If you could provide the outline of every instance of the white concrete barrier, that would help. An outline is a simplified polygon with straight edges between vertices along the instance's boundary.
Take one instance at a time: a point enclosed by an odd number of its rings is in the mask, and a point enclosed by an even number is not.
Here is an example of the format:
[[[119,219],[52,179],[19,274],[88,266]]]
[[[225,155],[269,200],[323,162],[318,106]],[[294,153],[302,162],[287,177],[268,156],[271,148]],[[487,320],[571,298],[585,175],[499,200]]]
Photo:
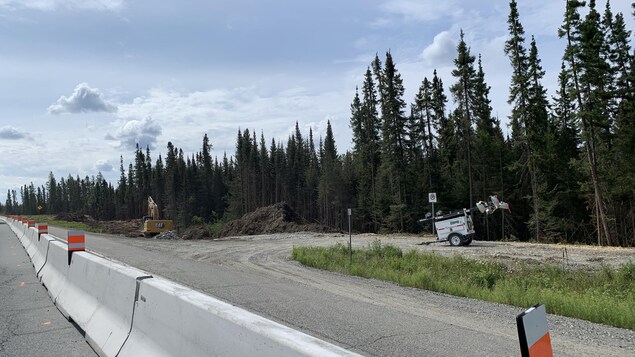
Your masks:
[[[129,356],[233,356],[358,356],[356,354],[331,344],[198,292],[186,287],[163,279],[154,278],[141,281],[138,300],[135,308],[132,331],[128,340],[118,356],[124,357]]]
[[[47,255],[49,247],[49,243],[56,239],[47,234],[42,234],[39,241],[36,242],[36,249],[34,254],[32,260],[36,273],[37,277],[40,278],[41,276],[41,270],[45,264],[47,260]]]
[[[58,308],[73,319],[76,324],[85,331],[85,338],[100,356],[116,356],[127,338],[131,328],[137,283],[137,278],[150,277],[146,272],[119,264],[86,252],[74,252],[68,272],[69,284],[60,292],[55,302]],[[67,263],[66,257],[62,263]]]
[[[38,239],[37,241],[38,233],[37,228],[31,227],[29,227],[25,235],[27,242],[25,249],[29,257],[30,257],[32,260],[35,253],[37,247]]]
[[[354,353],[183,286],[164,279],[153,278],[145,272],[107,259],[88,252],[74,252],[69,266],[67,245],[49,234],[43,234],[38,242],[37,231],[30,233],[22,223],[17,222],[14,228],[23,234],[22,241],[31,244],[27,247],[39,276],[59,310],[84,330],[87,341],[99,355],[104,356],[257,356],[359,356]]]
[[[17,219],[8,219],[7,222],[14,233],[18,238],[19,239],[23,236],[25,228],[25,226],[22,222]]]
[[[53,240],[48,245],[48,249],[46,263],[42,268],[40,272],[41,280],[44,285],[47,289],[51,299],[55,302],[60,293],[65,289],[66,289],[69,283],[68,276],[68,258],[66,244],[55,240]],[[68,314],[63,309],[59,309],[63,314],[68,317]]]
[[[28,229],[27,225],[21,222],[17,222],[16,229],[16,234],[18,237],[18,238],[24,247],[25,245],[25,241],[24,239],[26,230]]]

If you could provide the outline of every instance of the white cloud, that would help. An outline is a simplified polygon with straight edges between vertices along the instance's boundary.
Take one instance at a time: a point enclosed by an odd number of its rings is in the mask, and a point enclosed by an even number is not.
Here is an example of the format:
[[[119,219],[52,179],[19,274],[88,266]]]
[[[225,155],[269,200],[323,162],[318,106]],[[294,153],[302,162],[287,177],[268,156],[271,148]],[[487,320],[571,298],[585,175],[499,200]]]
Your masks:
[[[436,20],[450,16],[457,17],[463,13],[462,8],[453,0],[389,0],[381,5],[381,9],[392,15],[399,16],[408,21],[426,22]],[[387,19],[378,19],[379,23],[383,25],[387,23]]]
[[[435,36],[432,43],[423,50],[421,57],[426,65],[433,66],[450,64],[456,55],[456,45],[453,40],[452,35],[447,31],[442,31]]]
[[[0,139],[13,140],[17,140],[29,138],[29,134],[23,131],[18,129],[11,126],[5,126],[1,128],[0,129]]]
[[[109,172],[113,170],[113,166],[106,160],[98,160],[95,164],[95,169],[103,173],[105,172]]]
[[[166,133],[162,145],[170,141],[186,151],[200,150],[203,134],[208,133],[215,153],[222,155],[225,150],[231,155],[234,151],[238,129],[255,131],[259,137],[262,131],[269,146],[271,139],[286,141],[296,120],[302,128],[330,117],[336,139],[341,140],[339,147],[347,148],[350,140],[348,124],[350,103],[353,95],[351,90],[344,93],[330,92],[312,93],[303,87],[294,87],[264,95],[258,87],[238,87],[231,89],[213,89],[205,91],[182,92],[159,89],[154,89],[146,96],[136,98],[129,104],[121,104],[117,116],[124,120],[150,116],[164,128]],[[314,133],[315,138],[325,134],[319,125]],[[121,141],[118,134],[111,137]],[[308,130],[301,132],[308,136]]]
[[[107,112],[111,113],[117,111],[117,106],[110,102],[104,99],[102,93],[96,88],[90,88],[88,84],[84,83],[80,83],[76,87],[73,93],[70,97],[61,96],[54,105],[49,106],[48,111],[49,114],[81,113],[92,112]]]
[[[30,9],[42,11],[53,11],[61,8],[77,10],[119,11],[125,7],[125,0],[0,0],[0,8],[13,9]]]
[[[137,143],[141,149],[142,148],[150,147],[150,149],[155,149],[158,136],[161,135],[162,131],[161,125],[149,116],[141,120],[132,120],[124,122],[117,131],[115,135],[107,134],[106,139],[114,139],[120,141],[120,147],[131,150],[136,148]]]

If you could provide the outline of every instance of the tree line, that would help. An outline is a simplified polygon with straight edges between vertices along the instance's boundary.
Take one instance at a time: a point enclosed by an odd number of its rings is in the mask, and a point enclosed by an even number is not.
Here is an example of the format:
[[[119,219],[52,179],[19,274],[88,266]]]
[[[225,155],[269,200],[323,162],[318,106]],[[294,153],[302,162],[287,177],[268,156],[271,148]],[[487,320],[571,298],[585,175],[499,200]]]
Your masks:
[[[367,67],[362,85],[356,89],[351,105],[352,149],[339,154],[329,122],[324,139],[300,131],[298,123],[286,141],[266,140],[263,132],[238,129],[234,156],[212,159],[210,139],[205,134],[200,151],[189,156],[168,142],[166,158],[151,159],[150,149],[136,148],[134,163],[120,165],[121,175],[115,187],[99,175],[95,177],[57,179],[51,173],[45,186],[24,185],[19,193],[11,189],[3,209],[6,213],[81,212],[102,219],[137,219],[145,214],[147,196],[153,196],[164,216],[183,228],[194,222],[215,222],[237,218],[260,207],[284,201],[306,219],[342,229],[347,228],[347,208],[353,208],[353,229],[364,232],[419,232],[423,228],[416,222],[429,211],[428,192],[436,192],[439,199],[435,210],[447,211],[470,207],[493,194],[510,204],[512,211],[474,217],[481,239],[514,239],[547,242],[575,242],[628,246],[635,246],[635,92],[634,55],[630,47],[631,31],[626,28],[623,13],[613,14],[608,1],[602,15],[593,1],[568,0],[558,34],[565,44],[556,92],[549,98],[543,83],[544,74],[535,37],[526,37],[515,0],[509,2],[508,35],[504,50],[512,69],[508,101],[511,108],[509,134],[505,135],[493,110],[480,54],[474,56],[461,30],[449,88],[435,72],[423,79],[414,98],[407,104],[403,80],[389,51],[382,60],[377,55]]]

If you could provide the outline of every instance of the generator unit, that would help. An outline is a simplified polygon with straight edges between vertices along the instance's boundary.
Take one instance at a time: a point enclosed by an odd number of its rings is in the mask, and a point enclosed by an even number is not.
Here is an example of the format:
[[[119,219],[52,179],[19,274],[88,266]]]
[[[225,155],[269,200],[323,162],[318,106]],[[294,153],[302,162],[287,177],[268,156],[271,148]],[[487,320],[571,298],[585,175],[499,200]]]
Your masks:
[[[443,242],[448,241],[452,246],[469,245],[475,237],[476,234],[471,216],[471,211],[465,208],[461,211],[444,215],[426,218],[417,221],[422,224],[434,222],[437,240],[437,242]]]
[[[436,215],[428,214],[428,217],[417,221],[422,224],[433,223],[435,228],[436,236],[436,241],[428,243],[444,242],[448,242],[453,246],[469,245],[476,236],[471,214],[477,211],[483,214],[489,215],[497,209],[505,209],[509,210],[509,204],[498,200],[497,196],[490,196],[491,204],[480,200],[475,207],[443,215]]]

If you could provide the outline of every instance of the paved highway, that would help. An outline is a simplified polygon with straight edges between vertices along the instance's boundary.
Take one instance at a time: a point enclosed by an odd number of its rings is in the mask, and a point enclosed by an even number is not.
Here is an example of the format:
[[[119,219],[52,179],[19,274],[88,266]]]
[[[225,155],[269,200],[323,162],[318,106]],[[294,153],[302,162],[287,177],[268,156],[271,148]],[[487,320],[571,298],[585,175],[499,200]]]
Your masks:
[[[63,316],[54,305],[46,291],[37,278],[28,256],[18,239],[8,225],[0,220],[0,356],[97,356],[77,329],[69,322]]]
[[[301,244],[330,245],[337,241],[344,242],[348,237],[333,238],[306,234],[258,236],[219,241],[172,241],[87,234],[87,247],[104,255],[152,273],[163,276],[302,331],[365,355],[388,356],[422,355],[429,356],[515,356],[519,355],[515,317],[520,312],[518,308],[396,286],[388,283],[310,269],[288,260],[292,246]],[[579,320],[549,315],[549,320],[555,353],[559,356],[633,356],[635,352],[635,331],[612,328]],[[53,235],[64,238],[65,230],[49,228]],[[366,246],[369,242],[355,242],[360,246]]]

